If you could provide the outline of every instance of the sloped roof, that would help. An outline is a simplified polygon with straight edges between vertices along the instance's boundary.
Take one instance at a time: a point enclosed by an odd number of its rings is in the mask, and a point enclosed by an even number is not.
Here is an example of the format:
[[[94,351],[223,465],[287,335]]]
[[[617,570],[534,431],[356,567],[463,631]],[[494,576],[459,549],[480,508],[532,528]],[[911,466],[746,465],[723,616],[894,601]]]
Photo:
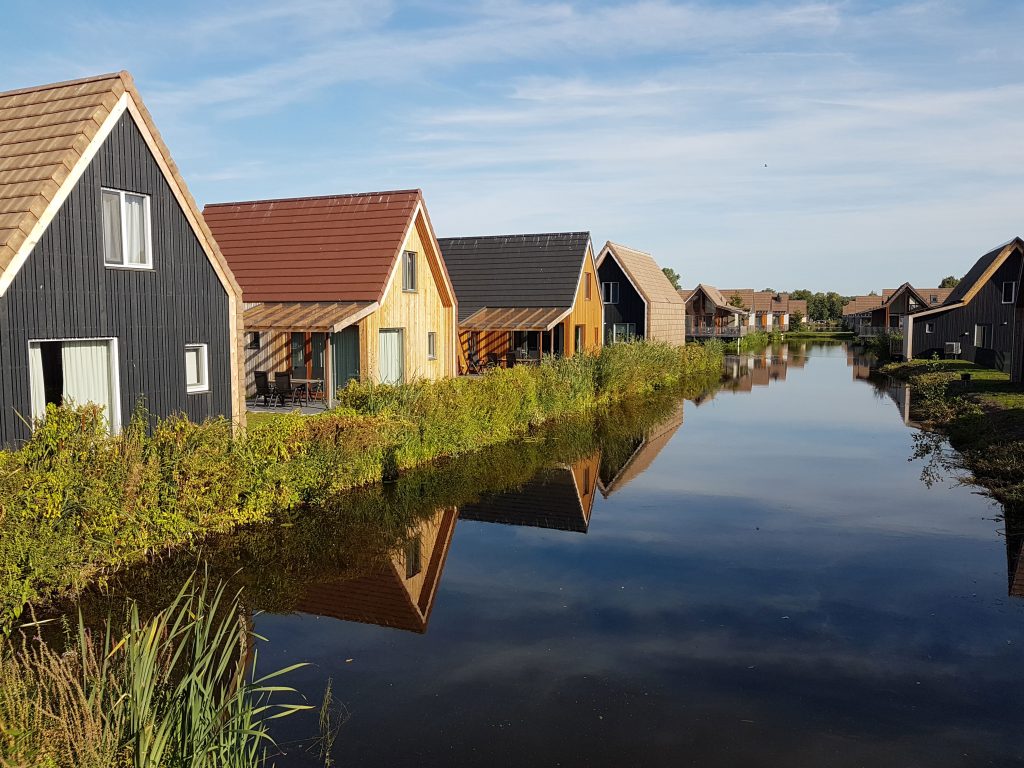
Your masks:
[[[1000,245],[980,257],[958,284],[950,293],[944,303],[951,304],[970,301],[982,286],[1016,248],[1024,251],[1024,242],[1018,236],[1005,243]]]
[[[608,240],[603,248],[599,263],[608,253],[615,259],[637,289],[649,303],[658,302],[674,304],[681,304],[685,303],[652,256],[648,253],[631,248]]]
[[[250,331],[269,331],[288,332],[292,331],[313,332],[337,332],[359,320],[378,306],[376,302],[367,302],[267,302],[259,303],[245,311],[245,330]]]
[[[678,405],[667,418],[649,429],[638,447],[608,481],[600,480],[600,490],[606,498],[627,485],[646,471],[682,425],[684,421],[684,401],[680,401]]]
[[[53,213],[51,203],[62,200],[87,166],[98,147],[97,137],[104,138],[111,127],[126,111],[130,112],[168,177],[173,191],[226,289],[235,296],[240,296],[239,288],[139,94],[129,72],[120,72],[26,88],[0,93],[0,275],[0,294],[9,283],[22,258],[31,250]]]
[[[886,297],[875,295],[862,295],[852,297],[848,303],[843,308],[842,315],[858,314],[872,310],[881,306]]]
[[[544,307],[559,307],[566,310],[573,306],[590,239],[589,232],[554,233],[444,238],[438,239],[459,304],[459,318],[461,322],[483,308]]]
[[[536,330],[547,331],[565,315],[565,308],[560,307],[548,308],[535,308],[509,307],[492,308],[486,307],[477,311],[460,323],[462,330],[523,331]]]
[[[203,212],[236,276],[247,302],[380,301],[423,196],[420,189],[209,204]]]
[[[543,470],[520,488],[504,492],[486,495],[478,502],[463,505],[459,511],[460,519],[484,522],[586,533],[589,525],[588,510],[584,509],[571,467],[566,466]]]
[[[712,285],[701,283],[695,288],[688,291],[680,290],[679,295],[684,300],[684,304],[690,300],[697,292],[702,291],[712,302],[716,307],[739,314],[742,310],[730,304],[721,291]]]

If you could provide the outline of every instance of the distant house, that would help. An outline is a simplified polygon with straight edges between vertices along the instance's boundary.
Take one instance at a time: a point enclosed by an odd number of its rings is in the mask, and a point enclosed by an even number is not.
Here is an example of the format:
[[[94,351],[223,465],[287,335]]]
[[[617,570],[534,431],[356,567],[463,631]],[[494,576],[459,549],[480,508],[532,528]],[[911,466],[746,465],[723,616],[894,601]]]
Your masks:
[[[653,425],[631,444],[632,451],[615,457],[605,452],[601,459],[598,487],[605,499],[621,490],[647,470],[683,424],[684,420],[684,401],[680,401],[670,414],[662,421]]]
[[[244,292],[247,337],[245,367],[249,394],[254,394],[255,371],[290,372],[294,378],[323,382],[327,400],[351,379],[395,384],[419,378],[435,379],[455,374],[455,297],[420,190],[210,204],[203,210]]]
[[[680,295],[686,300],[688,324],[687,335],[694,338],[713,336],[736,337],[755,331],[770,333],[776,331],[787,332],[798,313],[801,321],[807,319],[807,305],[805,300],[792,300],[788,294],[748,289],[718,289],[702,282],[695,290],[680,290]]]
[[[477,362],[506,364],[518,360],[536,360],[547,354],[570,356],[578,352],[599,350],[602,345],[602,308],[590,235],[586,232],[442,238],[439,242],[458,299],[459,315],[460,362],[464,371],[474,368]]]
[[[459,511],[459,519],[507,525],[532,527],[582,533],[587,532],[598,485],[601,457],[600,452],[572,463],[542,470],[520,488],[486,495],[477,502],[463,505]]]
[[[886,289],[881,295],[875,294],[853,296],[843,307],[842,314],[843,321],[847,328],[861,335],[867,335],[872,323],[872,312],[882,304],[893,293],[893,289]]]
[[[650,254],[608,241],[596,261],[604,314],[604,344],[636,338],[644,338],[682,346],[685,342],[685,314],[686,304]]]
[[[978,260],[940,306],[922,310],[911,316],[905,334],[904,353],[907,358],[928,358],[934,355],[956,357],[974,362],[980,365],[1010,372],[1017,382],[1021,377],[1021,332],[1024,327],[1019,290],[1024,250],[1024,240],[1015,239],[988,252]]]
[[[402,546],[387,556],[380,564],[367,573],[336,576],[304,587],[292,608],[299,612],[333,619],[370,624],[421,634],[426,632],[446,562],[458,516],[456,508],[443,508],[417,524]]]
[[[929,308],[941,305],[951,293],[953,289],[927,288],[917,289],[908,283],[904,283],[885,297],[880,305],[871,310],[871,324],[874,328],[901,331],[905,326],[907,317]]]
[[[139,399],[157,417],[181,412],[196,421],[215,416],[244,421],[244,404],[239,384],[242,294],[127,72],[0,93],[0,317],[0,444],[9,445],[30,435],[26,419],[42,417],[48,404],[96,404],[102,406],[110,430],[117,432],[129,419]]]

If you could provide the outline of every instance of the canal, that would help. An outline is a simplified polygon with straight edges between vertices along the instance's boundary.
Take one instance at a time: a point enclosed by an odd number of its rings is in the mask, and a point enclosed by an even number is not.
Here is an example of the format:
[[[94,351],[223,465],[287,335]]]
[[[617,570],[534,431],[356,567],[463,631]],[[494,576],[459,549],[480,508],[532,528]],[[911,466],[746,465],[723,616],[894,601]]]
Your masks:
[[[264,671],[307,660],[289,679],[318,706],[329,679],[334,700],[333,758],[338,766],[964,766],[1017,764],[1024,756],[1019,714],[1024,681],[1024,575],[1018,576],[1022,525],[975,489],[947,479],[925,485],[899,390],[866,378],[867,369],[842,346],[793,345],[764,355],[729,359],[721,388],[687,400],[657,401],[650,416],[626,414],[620,431],[614,416],[571,449],[530,443],[416,474],[395,488],[373,491],[360,504],[412,508],[415,524],[381,551],[365,554],[383,539],[371,532],[336,534],[329,514],[304,533],[231,544],[222,568],[256,571],[248,588]],[[277,721],[278,766],[322,765],[317,711]]]

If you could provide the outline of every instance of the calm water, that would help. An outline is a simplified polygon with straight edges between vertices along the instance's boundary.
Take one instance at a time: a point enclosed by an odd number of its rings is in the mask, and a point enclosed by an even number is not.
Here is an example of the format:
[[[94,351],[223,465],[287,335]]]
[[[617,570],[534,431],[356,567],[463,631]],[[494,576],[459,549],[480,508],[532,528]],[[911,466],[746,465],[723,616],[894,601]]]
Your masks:
[[[252,591],[256,631],[266,637],[259,661],[264,671],[303,660],[314,664],[290,678],[317,704],[328,679],[347,716],[333,748],[338,766],[419,766],[964,766],[1017,764],[1024,756],[1021,709],[1024,698],[1024,598],[1024,574],[1016,576],[1022,528],[1011,519],[1009,538],[1000,508],[968,487],[924,486],[896,391],[872,385],[843,347],[794,347],[774,358],[728,362],[733,380],[712,396],[660,405],[655,422],[631,439],[606,434],[572,461],[533,472],[545,462],[533,452],[518,465],[513,452],[494,456],[486,468],[437,470],[392,493],[402,505],[428,499],[414,536],[371,565],[351,570],[352,546],[322,531],[310,535],[306,554]],[[315,716],[280,721],[281,765],[315,765]],[[230,561],[244,565],[275,544],[264,542]]]

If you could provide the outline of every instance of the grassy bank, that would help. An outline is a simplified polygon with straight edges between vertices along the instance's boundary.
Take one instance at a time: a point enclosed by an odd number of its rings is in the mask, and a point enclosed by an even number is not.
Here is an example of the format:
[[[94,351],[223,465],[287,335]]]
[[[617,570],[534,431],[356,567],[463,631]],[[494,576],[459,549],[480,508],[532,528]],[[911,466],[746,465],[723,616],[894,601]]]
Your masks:
[[[815,340],[828,341],[849,340],[855,338],[855,334],[851,331],[845,330],[822,330],[820,331],[807,329],[805,330],[790,331],[785,334],[785,340]]]
[[[224,420],[195,425],[182,418],[166,419],[150,429],[143,413],[115,438],[105,434],[101,415],[93,410],[52,410],[21,449],[0,453],[0,633],[17,620],[25,604],[53,594],[73,592],[119,566],[139,560],[147,554],[254,521],[270,520],[278,511],[322,503],[339,493],[439,458],[455,456],[522,437],[543,424],[581,414],[611,402],[719,375],[722,361],[721,345],[690,345],[682,349],[639,342],[606,347],[599,356],[581,356],[545,362],[541,366],[494,370],[484,376],[395,386],[354,385],[342,392],[340,407],[319,416],[283,415],[254,425],[236,440]]]
[[[1010,383],[1008,374],[957,360],[915,360],[883,366],[881,372],[908,382],[912,388],[912,415],[927,427],[947,435],[959,454],[948,459],[954,468],[969,472],[971,481],[985,487],[998,501],[1015,506],[1024,504],[1024,389]],[[962,380],[965,373],[970,375],[970,381]]]

